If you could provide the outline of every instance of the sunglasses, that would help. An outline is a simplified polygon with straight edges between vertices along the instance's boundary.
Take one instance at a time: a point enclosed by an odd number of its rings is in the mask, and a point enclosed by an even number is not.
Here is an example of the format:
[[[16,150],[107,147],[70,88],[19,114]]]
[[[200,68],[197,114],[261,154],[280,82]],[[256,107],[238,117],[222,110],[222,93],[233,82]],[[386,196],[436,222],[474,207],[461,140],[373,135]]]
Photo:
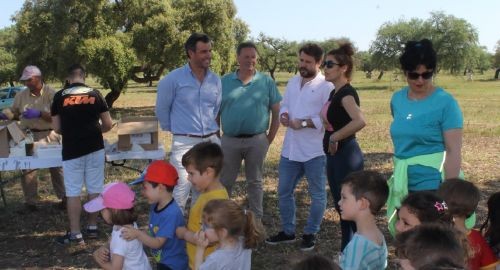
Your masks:
[[[416,80],[420,77],[422,77],[422,79],[426,80],[430,79],[433,75],[433,71],[429,71],[427,72],[422,73],[412,72],[407,72],[407,75],[408,79],[412,80]]]
[[[338,63],[334,62],[330,60],[326,61],[323,62],[323,67],[326,68],[333,68],[335,65],[342,66]]]

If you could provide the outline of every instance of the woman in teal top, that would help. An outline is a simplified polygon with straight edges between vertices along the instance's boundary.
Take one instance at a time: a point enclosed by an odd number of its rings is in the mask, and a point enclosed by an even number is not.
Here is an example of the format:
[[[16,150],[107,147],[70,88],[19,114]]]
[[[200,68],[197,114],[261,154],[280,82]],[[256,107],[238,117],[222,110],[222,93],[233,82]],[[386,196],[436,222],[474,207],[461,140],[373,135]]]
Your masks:
[[[461,157],[463,118],[460,108],[456,100],[442,88],[434,86],[432,78],[436,70],[436,54],[429,40],[425,39],[419,41],[410,41],[406,44],[404,52],[400,58],[401,66],[407,79],[408,85],[394,94],[391,100],[391,111],[393,119],[390,129],[391,136],[394,146],[395,163],[400,160],[407,161],[411,158],[419,158],[428,159],[442,154],[441,158],[433,159],[431,166],[428,164],[424,165],[419,161],[406,163],[408,191],[437,190],[443,179],[459,177]]]
[[[460,169],[462,140],[463,116],[459,106],[455,99],[442,88],[434,86],[432,79],[436,71],[436,54],[429,40],[425,39],[419,41],[410,41],[406,43],[404,52],[400,58],[401,66],[409,85],[396,92],[391,99],[391,113],[393,117],[390,132],[394,147],[394,172],[388,182],[389,186],[389,197],[387,201],[387,214],[390,233],[395,236],[395,223],[397,219],[397,210],[400,206],[401,202],[409,192],[428,190],[437,190],[440,184],[444,179],[455,178],[462,176]],[[473,224],[475,219],[471,219],[468,224]]]

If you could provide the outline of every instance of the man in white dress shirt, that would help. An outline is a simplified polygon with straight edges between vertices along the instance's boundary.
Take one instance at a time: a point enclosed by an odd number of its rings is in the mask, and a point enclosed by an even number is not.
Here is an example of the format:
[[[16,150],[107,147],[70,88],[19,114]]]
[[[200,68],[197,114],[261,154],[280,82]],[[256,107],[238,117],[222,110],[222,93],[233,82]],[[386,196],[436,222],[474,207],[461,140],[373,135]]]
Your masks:
[[[307,223],[303,231],[301,250],[306,251],[312,250],[315,245],[315,234],[319,231],[326,205],[326,192],[325,188],[326,180],[325,169],[326,159],[322,146],[324,131],[320,115],[321,108],[328,100],[333,84],[326,81],[320,71],[324,51],[316,44],[307,44],[299,49],[299,67],[300,75],[295,76],[288,81],[280,111],[280,123],[287,128],[282,150],[279,168],[279,182],[278,186],[279,206],[282,229],[279,233],[267,239],[266,243],[273,245],[280,243],[290,243],[295,241],[295,229],[296,223],[294,190],[301,178],[305,175],[308,183],[308,192],[311,198],[311,203]]]

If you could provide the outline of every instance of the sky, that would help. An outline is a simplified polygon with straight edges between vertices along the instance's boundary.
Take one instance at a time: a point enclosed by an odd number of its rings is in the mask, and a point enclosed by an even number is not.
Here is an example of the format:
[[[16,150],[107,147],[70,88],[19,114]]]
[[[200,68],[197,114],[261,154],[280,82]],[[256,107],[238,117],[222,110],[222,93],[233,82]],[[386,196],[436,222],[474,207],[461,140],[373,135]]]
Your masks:
[[[470,23],[478,32],[480,45],[487,47],[488,51],[493,52],[497,42],[500,38],[499,18],[500,0],[481,0],[475,1],[453,0],[420,0],[416,1],[376,0],[352,0],[348,1],[328,0],[233,0],[238,10],[237,15],[249,25],[252,37],[257,37],[260,31],[269,36],[295,41],[310,40],[321,41],[330,38],[346,37],[353,41],[359,50],[368,50],[371,43],[376,37],[377,31],[384,22],[395,22],[401,19],[406,20],[413,18],[428,19],[431,11],[442,11],[449,15],[464,19]],[[0,18],[0,28],[12,25],[11,16],[20,9],[24,1],[20,0],[0,0],[3,12]]]

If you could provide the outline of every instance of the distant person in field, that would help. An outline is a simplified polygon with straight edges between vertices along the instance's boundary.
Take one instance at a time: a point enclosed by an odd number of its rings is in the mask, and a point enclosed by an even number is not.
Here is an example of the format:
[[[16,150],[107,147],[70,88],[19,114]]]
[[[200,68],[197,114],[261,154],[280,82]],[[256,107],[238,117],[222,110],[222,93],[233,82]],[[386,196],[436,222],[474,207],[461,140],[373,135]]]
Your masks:
[[[326,205],[326,191],[325,187],[326,181],[325,169],[326,159],[322,146],[324,130],[320,115],[321,108],[327,101],[333,86],[330,82],[325,81],[325,77],[321,74],[320,69],[323,58],[323,49],[316,44],[307,43],[299,49],[299,62],[298,66],[300,75],[295,76],[288,81],[280,111],[280,123],[287,128],[285,136],[279,164],[278,203],[282,227],[280,231],[266,240],[266,243],[273,245],[280,243],[290,243],[295,241],[296,219],[295,188],[304,175],[308,183],[308,192],[311,198],[309,213],[303,233],[300,249],[306,252],[315,248],[315,234],[319,231]]]
[[[341,181],[351,172],[363,170],[364,166],[363,158],[363,154],[356,139],[356,132],[360,131],[365,125],[365,120],[362,112],[360,108],[360,100],[356,90],[350,83],[352,79],[353,63],[353,58],[354,50],[351,43],[346,43],[337,48],[327,53],[323,66],[326,81],[333,82],[335,89],[330,94],[329,100],[323,107],[321,115],[325,128],[323,140],[323,149],[327,158],[327,164],[326,168],[328,181],[336,209],[339,214],[340,210],[338,203],[340,198]],[[340,224],[342,237],[341,242],[341,249],[343,250],[352,237],[356,229],[354,221],[346,221],[341,218]]]
[[[201,142],[208,141],[220,144],[219,134],[219,127],[216,121],[221,102],[221,82],[219,77],[209,69],[212,56],[212,40],[205,34],[193,33],[185,43],[185,49],[188,60],[187,64],[172,71],[159,82],[157,89],[157,96],[155,113],[163,130],[168,131],[173,135],[172,140],[170,162],[178,171],[179,179],[173,193],[175,200],[184,211],[191,189],[191,185],[187,178],[186,169],[181,165],[182,156],[195,145]],[[198,193],[194,189],[191,204],[196,200]]]
[[[67,207],[70,230],[64,235],[55,240],[60,244],[84,244],[84,240],[81,232],[80,219],[82,209],[80,196],[84,183],[90,200],[96,198],[103,191],[105,158],[103,137],[102,133],[109,131],[112,127],[112,120],[106,103],[101,93],[85,84],[85,70],[80,64],[74,64],[68,70],[69,85],[55,94],[51,109],[53,130],[63,136],[62,147],[62,154],[64,181],[67,199]],[[97,219],[98,213],[93,213],[88,216],[85,238],[98,238]]]
[[[221,139],[221,144],[224,155],[224,163],[221,175],[221,181],[227,189],[230,194],[239,172],[243,159],[245,163],[245,176],[247,183],[247,195],[250,209],[254,212],[257,218],[261,219],[263,215],[263,165],[269,146],[274,139],[279,127],[279,112],[281,97],[275,82],[271,77],[256,70],[258,54],[255,44],[251,42],[244,42],[237,47],[237,59],[239,67],[236,71],[225,75],[222,79],[222,103],[220,111],[220,118],[223,135]]]
[[[463,119],[462,112],[457,101],[444,89],[433,84],[433,77],[437,70],[437,59],[431,41],[424,39],[420,41],[410,41],[406,43],[403,53],[400,58],[401,67],[409,85],[394,93],[390,103],[391,112],[393,119],[390,128],[390,133],[394,147],[394,173],[389,181],[390,193],[387,212],[391,234],[395,233],[396,210],[400,205],[401,200],[410,192],[429,190],[437,190],[443,180],[460,176]]]

